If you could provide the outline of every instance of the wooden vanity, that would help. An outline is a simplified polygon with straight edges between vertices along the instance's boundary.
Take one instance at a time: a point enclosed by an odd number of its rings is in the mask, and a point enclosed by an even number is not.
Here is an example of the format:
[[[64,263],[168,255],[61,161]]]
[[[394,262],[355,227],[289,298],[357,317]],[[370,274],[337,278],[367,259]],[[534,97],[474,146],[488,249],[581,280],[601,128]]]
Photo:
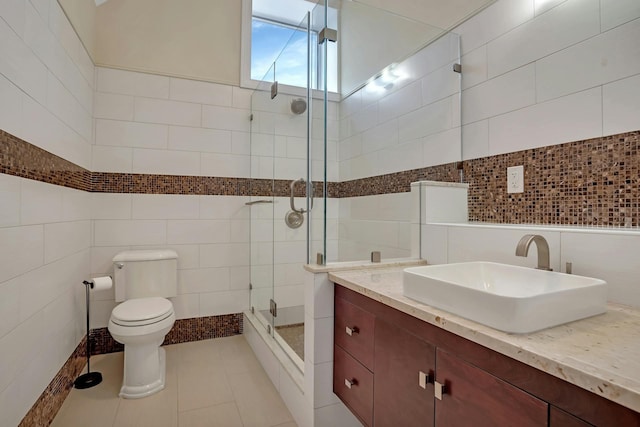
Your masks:
[[[523,362],[446,330],[449,319],[436,316],[429,322],[416,317],[417,311],[409,314],[384,303],[393,300],[410,312],[416,308],[394,294],[393,286],[382,284],[376,290],[364,284],[356,285],[353,272],[330,273],[329,278],[335,282],[334,365],[333,390],[364,425],[380,427],[389,426],[466,426],[489,427],[512,426],[520,427],[537,426],[568,427],[591,426],[640,426],[640,412]],[[376,280],[381,284],[384,278],[382,273]]]

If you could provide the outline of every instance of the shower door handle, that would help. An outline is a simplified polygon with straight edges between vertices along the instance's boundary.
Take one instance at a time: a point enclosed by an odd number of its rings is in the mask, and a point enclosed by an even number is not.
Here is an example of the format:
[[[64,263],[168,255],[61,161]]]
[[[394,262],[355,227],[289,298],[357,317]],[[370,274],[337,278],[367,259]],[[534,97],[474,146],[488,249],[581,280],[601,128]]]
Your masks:
[[[303,178],[299,178],[301,179],[293,180],[290,184],[290,205],[292,210],[299,213],[305,213],[308,211],[304,209],[297,209],[295,206],[294,196],[295,190],[295,185],[298,183],[306,183],[305,179]],[[314,187],[310,186],[311,190],[311,198],[309,210],[313,209],[313,188]]]

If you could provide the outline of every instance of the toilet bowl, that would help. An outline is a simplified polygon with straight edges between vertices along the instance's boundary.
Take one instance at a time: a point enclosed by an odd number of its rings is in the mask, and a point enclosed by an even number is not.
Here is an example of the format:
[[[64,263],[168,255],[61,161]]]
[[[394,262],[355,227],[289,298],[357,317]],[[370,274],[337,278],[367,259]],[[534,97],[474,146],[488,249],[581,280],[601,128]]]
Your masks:
[[[164,349],[160,347],[166,335],[171,329],[175,322],[175,314],[171,302],[164,298],[155,297],[128,300],[114,308],[107,328],[116,341],[125,345],[125,354],[123,384],[119,395],[124,398],[140,398],[148,396],[162,390],[165,385],[166,359]]]
[[[122,385],[119,395],[124,398],[142,398],[162,390],[165,385],[166,360],[165,351],[161,346],[167,333],[171,330],[176,320],[172,302],[165,298],[176,296],[177,290],[177,254],[170,250],[123,251],[114,257],[114,280],[115,300],[122,303],[113,308],[108,325],[109,332],[117,342],[124,344],[124,371]]]

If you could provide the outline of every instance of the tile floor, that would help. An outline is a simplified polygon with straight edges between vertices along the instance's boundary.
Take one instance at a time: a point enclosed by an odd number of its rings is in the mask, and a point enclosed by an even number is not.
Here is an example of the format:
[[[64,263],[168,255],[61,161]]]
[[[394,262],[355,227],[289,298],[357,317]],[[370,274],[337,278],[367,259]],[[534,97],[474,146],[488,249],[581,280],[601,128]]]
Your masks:
[[[53,422],[52,427],[120,427],[124,426],[141,427],[215,427],[296,427],[295,422],[243,336],[238,336],[165,346],[167,361],[166,389],[148,398],[132,400],[118,398],[122,375],[123,352],[97,356],[91,359],[92,370],[102,372],[103,382],[94,388],[83,390],[72,389]]]

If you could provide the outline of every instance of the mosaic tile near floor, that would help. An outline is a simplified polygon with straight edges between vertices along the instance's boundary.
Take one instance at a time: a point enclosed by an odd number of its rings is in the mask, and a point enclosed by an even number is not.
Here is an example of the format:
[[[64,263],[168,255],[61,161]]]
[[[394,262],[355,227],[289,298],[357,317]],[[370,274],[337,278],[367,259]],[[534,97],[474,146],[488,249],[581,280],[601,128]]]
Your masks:
[[[86,340],[84,337],[74,351],[54,378],[43,392],[23,419],[18,427],[48,426],[52,421],[67,397],[73,386],[73,382],[82,372],[86,364]]]
[[[242,313],[234,314],[184,319],[176,320],[175,324],[164,340],[163,345],[173,344],[196,341],[214,338],[227,337],[242,334],[243,330],[243,317]],[[97,328],[91,330],[91,354],[95,355],[123,351],[125,346],[117,342],[111,336],[107,328]]]
[[[280,336],[304,362],[304,323],[300,323],[298,324],[284,325],[275,327],[276,331]]]

